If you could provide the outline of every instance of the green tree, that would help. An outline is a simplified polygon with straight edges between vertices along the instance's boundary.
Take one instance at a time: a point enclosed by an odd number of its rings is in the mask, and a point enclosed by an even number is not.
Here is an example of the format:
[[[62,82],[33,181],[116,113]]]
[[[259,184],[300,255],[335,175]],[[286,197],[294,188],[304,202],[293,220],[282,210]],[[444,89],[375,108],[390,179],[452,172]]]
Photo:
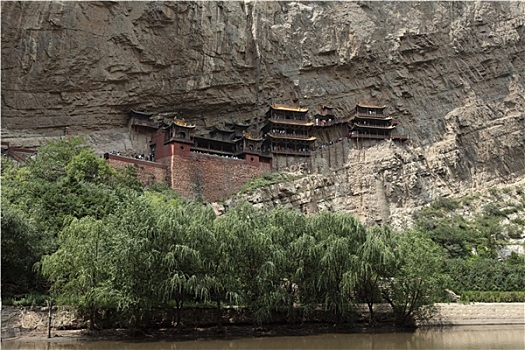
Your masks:
[[[160,201],[161,196],[147,192],[143,194],[131,196],[125,201],[121,203],[113,214],[107,217],[108,229],[110,233],[110,243],[112,253],[108,267],[114,289],[118,291],[117,298],[115,305],[123,325],[135,328],[144,328],[150,326],[150,310],[156,307],[165,305],[162,299],[162,249],[165,249],[160,241],[157,222],[159,213],[158,206],[154,203]]]
[[[310,229],[316,239],[315,254],[318,260],[318,271],[316,285],[318,294],[325,308],[334,312],[338,321],[342,321],[343,317],[350,311],[350,307],[355,303],[354,299],[356,278],[359,263],[358,248],[366,239],[366,230],[360,222],[349,214],[343,213],[323,212],[309,219]]]
[[[197,299],[204,300],[208,299],[212,281],[205,278],[204,266],[204,258],[199,249],[198,242],[209,233],[213,223],[210,219],[210,212],[203,209],[202,204],[195,202],[177,206],[169,206],[165,208],[159,219],[159,234],[167,235],[161,240],[165,245],[166,249],[162,251],[163,257],[162,264],[164,272],[163,279],[165,301],[174,300],[177,310],[177,325],[181,328],[181,313],[185,302],[191,299]]]
[[[382,294],[384,298],[392,307],[398,325],[405,326],[413,326],[416,316],[422,317],[431,305],[440,298],[446,285],[446,276],[442,273],[444,256],[441,248],[430,239],[415,231],[410,231],[396,236],[393,245],[394,258],[387,272],[388,277],[384,279]]]
[[[3,200],[1,214],[1,265],[2,287],[2,297],[12,297],[18,294],[29,293],[35,290],[41,290],[41,284],[42,282],[33,268],[34,264],[39,261],[40,257],[37,237],[34,225],[29,216],[19,209],[15,207],[9,202]]]
[[[70,223],[62,231],[59,236],[59,249],[51,255],[44,256],[42,260],[41,265],[43,275],[49,278],[52,283],[52,291],[60,303],[77,307],[81,312],[85,312],[89,316],[90,327],[94,327],[96,323],[96,314],[100,309],[113,306],[115,293],[112,287],[111,277],[108,273],[108,261],[112,254],[109,243],[109,238],[104,222],[89,217],[79,219],[73,218]]]
[[[234,266],[241,289],[240,300],[253,314],[258,324],[270,320],[273,303],[273,298],[267,296],[276,271],[276,264],[270,260],[272,245],[268,216],[265,211],[256,209],[247,203],[243,203],[231,209],[224,215],[217,219],[216,228],[218,234],[226,235],[229,242],[227,254],[234,257]]]
[[[202,212],[198,217],[202,219],[203,230],[196,231],[202,233],[195,237],[197,245],[203,259],[201,275],[203,287],[207,290],[204,294],[208,299],[216,304],[216,322],[222,328],[222,308],[224,303],[231,305],[238,305],[241,301],[241,283],[236,270],[237,256],[232,252],[238,239],[229,231],[223,229],[223,224],[217,219],[210,207],[202,206]]]
[[[127,180],[126,175],[120,175],[114,170],[103,159],[99,158],[78,138],[48,142],[39,148],[35,159],[29,161],[27,165],[20,166],[9,170],[2,179],[2,199],[7,200],[26,213],[34,220],[38,234],[46,248],[45,252],[50,253],[57,249],[55,239],[70,216],[80,218],[87,216],[93,216],[101,218],[111,213],[128,188],[122,186],[122,183],[132,184],[133,180]]]
[[[297,240],[307,231],[307,222],[305,216],[293,209],[289,209],[281,207],[272,211],[269,218],[270,232],[272,236],[272,245],[271,254],[269,258],[276,266],[275,273],[272,278],[271,289],[269,296],[273,298],[273,308],[286,310],[288,323],[293,322],[294,318],[294,303],[299,301],[299,287],[302,283],[301,279],[305,272],[304,269],[306,258],[303,244],[296,244]]]
[[[380,281],[386,276],[388,267],[393,263],[395,258],[392,248],[392,241],[393,239],[391,230],[385,226],[374,226],[368,230],[365,241],[358,249],[357,255],[359,260],[357,273],[347,276],[356,279],[349,285],[355,285],[358,300],[366,302],[369,310],[370,322],[375,325],[374,311],[373,308],[374,303],[381,300]]]

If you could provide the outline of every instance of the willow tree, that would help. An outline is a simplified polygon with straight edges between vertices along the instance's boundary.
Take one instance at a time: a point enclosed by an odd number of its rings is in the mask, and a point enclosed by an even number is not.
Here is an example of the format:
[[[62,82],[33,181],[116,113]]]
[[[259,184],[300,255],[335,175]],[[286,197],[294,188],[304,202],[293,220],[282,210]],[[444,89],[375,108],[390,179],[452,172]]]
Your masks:
[[[90,328],[95,326],[97,312],[101,309],[111,307],[115,304],[114,298],[115,294],[108,271],[109,259],[111,255],[109,236],[104,222],[90,217],[79,219],[73,218],[70,223],[60,233],[58,238],[59,244],[59,249],[51,255],[44,256],[41,263],[42,272],[52,283],[52,291],[56,296],[60,303],[77,307],[82,312],[88,313]]]
[[[114,214],[107,218],[108,229],[111,233],[111,239],[112,255],[108,267],[111,271],[114,287],[118,292],[117,308],[120,316],[125,325],[140,328],[147,326],[150,321],[148,315],[152,308],[162,305],[162,300],[159,294],[162,284],[162,277],[160,272],[162,260],[160,248],[163,244],[159,240],[157,224],[159,209],[154,205],[155,195],[150,193],[145,193],[130,198],[119,206]]]
[[[206,241],[204,234],[212,225],[213,216],[201,204],[184,201],[168,191],[146,191],[143,195],[136,196],[121,206],[110,219],[114,254],[112,258],[112,266],[118,267],[113,280],[115,287],[119,292],[118,309],[129,325],[140,327],[148,326],[152,320],[152,311],[159,307],[175,307],[177,326],[181,327],[182,309],[188,300],[207,298],[208,288],[204,283],[205,279],[202,256],[198,242]]]
[[[238,257],[232,252],[238,243],[237,239],[231,231],[227,229],[224,222],[216,217],[210,207],[202,205],[197,216],[201,222],[200,227],[199,234],[194,236],[196,246],[202,257],[201,284],[204,289],[202,294],[205,301],[213,301],[216,305],[216,321],[219,326],[222,326],[222,310],[224,303],[236,305],[240,302],[241,288],[241,284],[236,266]]]
[[[303,315],[307,315],[316,309],[320,303],[318,287],[318,277],[322,272],[318,260],[320,253],[316,238],[308,229],[308,220],[305,218],[307,226],[300,236],[295,239],[288,247],[292,253],[292,257],[295,261],[295,280],[298,288],[295,294],[298,294],[298,299]]]
[[[375,324],[373,307],[374,303],[381,300],[380,282],[387,274],[388,268],[394,261],[394,255],[392,243],[392,232],[388,227],[382,226],[375,226],[367,230],[365,241],[359,247],[357,251],[358,263],[356,273],[345,275],[349,280],[347,285],[354,285],[357,297],[361,301],[366,301],[369,311],[370,323]]]
[[[366,238],[366,228],[355,218],[348,214],[344,213],[323,212],[309,219],[310,229],[316,238],[315,253],[319,263],[316,284],[317,290],[325,308],[334,312],[339,322],[354,302],[353,298],[356,278],[348,278],[357,274],[359,262],[358,248]]]
[[[293,209],[279,207],[271,212],[269,218],[269,224],[272,243],[272,248],[269,258],[275,265],[274,276],[266,276],[270,282],[268,292],[266,296],[273,309],[285,309],[287,313],[287,321],[291,323],[294,319],[294,303],[299,301],[299,287],[302,283],[302,277],[304,276],[305,256],[304,246],[296,243],[299,238],[306,233],[306,219],[304,215]]]
[[[396,321],[401,326],[413,326],[416,317],[422,317],[434,302],[438,301],[443,292],[447,278],[442,272],[443,268],[444,254],[442,249],[430,239],[417,231],[410,231],[395,236],[393,246],[394,258],[388,268],[386,273],[388,277],[384,279],[384,284],[382,290],[382,296],[392,307]]]
[[[209,294],[215,283],[209,276],[206,270],[204,256],[201,251],[203,242],[210,237],[213,226],[213,212],[199,203],[193,202],[185,202],[170,200],[158,207],[157,238],[162,245],[157,247],[162,254],[161,269],[163,284],[163,298],[165,302],[174,301],[177,313],[177,324],[180,328],[183,305],[189,300],[205,300],[209,298]]]
[[[217,219],[216,228],[219,236],[227,240],[227,254],[232,257],[233,268],[236,272],[241,291],[240,300],[255,316],[256,322],[261,323],[270,319],[271,315],[271,299],[266,296],[276,271],[276,265],[270,258],[272,246],[271,228],[269,224],[267,212],[255,208],[247,203],[242,203],[231,209],[224,215]]]

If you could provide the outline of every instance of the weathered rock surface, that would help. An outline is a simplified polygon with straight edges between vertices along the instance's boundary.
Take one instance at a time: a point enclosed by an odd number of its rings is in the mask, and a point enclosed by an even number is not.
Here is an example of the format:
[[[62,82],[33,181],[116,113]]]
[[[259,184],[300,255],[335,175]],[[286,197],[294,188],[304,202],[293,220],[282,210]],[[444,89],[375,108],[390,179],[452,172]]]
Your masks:
[[[2,306],[1,311],[1,319],[2,323],[1,332],[2,339],[7,339],[20,336],[31,331],[46,331],[49,319],[48,318],[49,309],[46,307],[24,307]],[[77,315],[77,313],[71,308],[54,306],[52,312],[52,320],[51,325],[52,329],[77,329],[86,327],[85,320]]]
[[[395,218],[400,208],[422,204],[437,196],[455,195],[501,183],[510,183],[523,179],[525,171],[525,2],[300,2],[62,2],[4,2],[2,6],[2,136],[17,145],[34,145],[44,139],[70,133],[87,133],[100,150],[125,150],[132,146],[125,133],[126,111],[130,108],[159,112],[174,109],[203,127],[231,118],[258,124],[269,103],[297,103],[314,108],[324,103],[331,104],[342,117],[359,101],[385,104],[411,139],[409,145],[399,146],[386,142],[349,150],[348,164],[328,174],[305,178],[300,190],[304,193],[300,205],[306,208],[316,201],[315,210],[327,208],[353,211],[370,220]],[[278,201],[279,192],[268,194],[266,201]]]

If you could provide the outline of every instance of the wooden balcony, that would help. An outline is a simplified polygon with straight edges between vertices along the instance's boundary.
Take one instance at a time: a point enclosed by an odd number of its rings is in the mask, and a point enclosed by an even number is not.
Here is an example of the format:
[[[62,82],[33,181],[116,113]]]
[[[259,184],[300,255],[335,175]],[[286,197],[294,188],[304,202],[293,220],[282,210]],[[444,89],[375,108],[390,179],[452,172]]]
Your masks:
[[[352,134],[351,133],[350,138],[355,139],[376,139],[381,140],[390,139],[396,141],[406,141],[409,139],[407,135],[393,135],[385,134],[383,135],[379,134],[359,133],[355,133],[357,134]]]
[[[355,113],[353,115],[353,119],[370,120],[382,120],[380,121],[388,120],[392,120],[393,118],[391,116],[379,114],[356,113]]]
[[[294,140],[311,142],[316,140],[316,138],[312,136],[304,135],[291,134],[283,133],[285,134],[278,133],[274,133],[271,132],[267,133],[267,137],[268,136],[275,139]]]
[[[397,126],[393,125],[378,125],[370,124],[358,123],[354,123],[354,128],[366,129],[385,130],[392,130]]]
[[[130,121],[131,126],[139,126],[152,129],[157,129],[157,127],[156,123],[150,120],[133,117],[132,117]]]
[[[314,125],[314,123],[310,121],[306,120],[289,119],[271,118],[267,120],[273,124],[282,125],[305,126],[309,127]]]

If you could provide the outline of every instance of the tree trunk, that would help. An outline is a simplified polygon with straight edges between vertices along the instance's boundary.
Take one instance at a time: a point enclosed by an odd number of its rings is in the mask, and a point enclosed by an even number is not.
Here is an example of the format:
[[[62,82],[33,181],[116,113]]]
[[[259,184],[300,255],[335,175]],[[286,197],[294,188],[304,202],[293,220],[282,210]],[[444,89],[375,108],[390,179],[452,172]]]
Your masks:
[[[182,325],[181,318],[183,303],[182,301],[177,301],[176,304],[177,313],[176,314],[176,320],[177,330],[182,330]]]
[[[217,307],[216,320],[217,324],[221,329],[223,326],[222,315],[221,302],[220,298],[218,299],[217,300]]]
[[[375,323],[373,308],[373,301],[368,301],[367,303],[369,311],[370,324],[372,325],[376,324]]]
[[[287,323],[294,323],[294,302],[295,296],[293,284],[290,279],[287,287],[287,291],[289,298],[288,306]]]
[[[47,305],[49,309],[48,312],[48,319],[47,334],[47,338],[51,338],[51,332],[52,314],[52,303],[50,300],[46,300]]]
[[[294,323],[294,305],[293,307],[294,302],[293,295],[292,296],[290,299],[288,307],[288,311],[287,320],[289,324],[292,323]]]
[[[95,310],[92,306],[90,309],[89,322],[88,328],[90,331],[94,330],[95,314]]]

